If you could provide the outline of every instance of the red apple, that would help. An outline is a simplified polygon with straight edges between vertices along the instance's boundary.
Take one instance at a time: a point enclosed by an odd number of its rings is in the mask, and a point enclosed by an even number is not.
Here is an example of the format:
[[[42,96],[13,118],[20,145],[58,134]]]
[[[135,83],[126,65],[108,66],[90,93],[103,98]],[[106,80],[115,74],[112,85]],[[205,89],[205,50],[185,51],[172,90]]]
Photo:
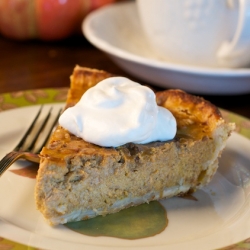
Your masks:
[[[34,8],[35,1],[31,0],[0,0],[0,30],[1,34],[11,38],[25,39],[30,38],[36,37],[37,33]]]
[[[100,7],[106,4],[116,1],[117,0],[0,0],[0,33],[5,36],[16,39],[20,39],[39,38],[45,40],[55,40],[64,38],[72,34],[79,28],[84,17],[92,10]]]
[[[51,40],[64,38],[70,35],[74,32],[76,28],[83,19],[82,12],[81,0],[36,0],[36,11],[35,9],[37,20],[37,25],[39,37],[45,40]]]

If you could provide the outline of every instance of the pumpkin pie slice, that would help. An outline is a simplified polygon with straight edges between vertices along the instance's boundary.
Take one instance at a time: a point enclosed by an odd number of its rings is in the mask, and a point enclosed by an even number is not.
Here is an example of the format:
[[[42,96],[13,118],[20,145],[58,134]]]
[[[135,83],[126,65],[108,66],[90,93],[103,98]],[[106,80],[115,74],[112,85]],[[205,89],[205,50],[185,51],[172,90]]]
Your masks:
[[[234,124],[226,123],[217,107],[202,98],[191,95],[180,90],[168,90],[156,93],[157,104],[170,110],[177,120],[177,134],[173,140],[162,142],[158,141],[146,144],[138,144],[130,143],[114,148],[95,145],[75,136],[60,126],[54,131],[47,146],[43,148],[40,154],[41,159],[35,189],[35,196],[37,208],[51,225],[63,224],[69,222],[89,219],[99,215],[114,213],[129,207],[152,201],[192,192],[209,183],[218,167],[218,160],[229,136],[234,129]],[[75,105],[87,89],[95,85],[100,81],[113,75],[103,71],[76,66],[71,77],[71,83],[65,108]]]

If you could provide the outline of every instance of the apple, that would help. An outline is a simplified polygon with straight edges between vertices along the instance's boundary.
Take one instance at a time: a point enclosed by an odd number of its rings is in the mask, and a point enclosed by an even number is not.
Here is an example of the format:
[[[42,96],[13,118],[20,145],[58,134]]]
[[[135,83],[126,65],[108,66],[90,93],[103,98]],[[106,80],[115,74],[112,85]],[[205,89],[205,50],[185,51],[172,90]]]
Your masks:
[[[0,0],[0,33],[5,36],[10,38],[22,40],[36,38],[44,40],[56,40],[65,38],[76,32],[80,27],[82,20],[89,12],[102,6],[117,1],[115,0]]]
[[[34,8],[35,1],[25,0],[0,0],[0,30],[1,34],[11,38],[16,38],[20,39],[33,38],[37,36],[36,21],[35,13]]]
[[[78,25],[81,21],[84,13],[82,13],[82,0],[36,0],[35,12],[37,17],[37,27],[39,32],[39,36],[45,40],[56,39],[60,39],[68,36],[74,32]]]

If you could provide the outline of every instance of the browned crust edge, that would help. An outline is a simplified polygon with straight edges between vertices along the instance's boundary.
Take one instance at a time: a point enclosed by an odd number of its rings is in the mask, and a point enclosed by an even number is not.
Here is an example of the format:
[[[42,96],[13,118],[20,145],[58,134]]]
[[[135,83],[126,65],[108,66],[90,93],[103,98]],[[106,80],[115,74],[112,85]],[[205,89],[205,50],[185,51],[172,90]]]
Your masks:
[[[178,117],[180,116],[181,119],[190,117],[194,118],[198,122],[205,123],[210,122],[211,125],[216,122],[222,118],[222,116],[218,108],[210,102],[201,97],[192,95],[178,89],[172,89],[164,91],[158,92],[157,91],[156,96],[157,104],[164,107],[168,109],[175,115]]]
[[[83,94],[90,88],[94,86],[99,82],[107,78],[114,76],[114,75],[102,70],[92,69],[84,67],[80,67],[79,65],[76,65],[71,76],[70,77],[70,88],[68,94],[66,103],[66,107],[69,107],[75,105],[80,99]]]

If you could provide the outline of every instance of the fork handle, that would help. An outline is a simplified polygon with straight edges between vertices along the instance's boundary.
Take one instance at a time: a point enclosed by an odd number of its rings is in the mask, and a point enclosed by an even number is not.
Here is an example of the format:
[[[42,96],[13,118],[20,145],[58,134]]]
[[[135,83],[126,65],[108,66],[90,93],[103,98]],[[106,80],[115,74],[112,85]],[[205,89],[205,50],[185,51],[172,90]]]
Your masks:
[[[22,157],[22,158],[27,160],[31,162],[38,163],[40,163],[40,158],[38,154],[34,154],[29,152],[23,152]]]
[[[23,158],[28,160],[32,162],[39,163],[40,161],[40,159],[38,155],[27,152],[18,152],[14,151],[9,153],[0,161],[0,176],[17,160],[20,158]]]

